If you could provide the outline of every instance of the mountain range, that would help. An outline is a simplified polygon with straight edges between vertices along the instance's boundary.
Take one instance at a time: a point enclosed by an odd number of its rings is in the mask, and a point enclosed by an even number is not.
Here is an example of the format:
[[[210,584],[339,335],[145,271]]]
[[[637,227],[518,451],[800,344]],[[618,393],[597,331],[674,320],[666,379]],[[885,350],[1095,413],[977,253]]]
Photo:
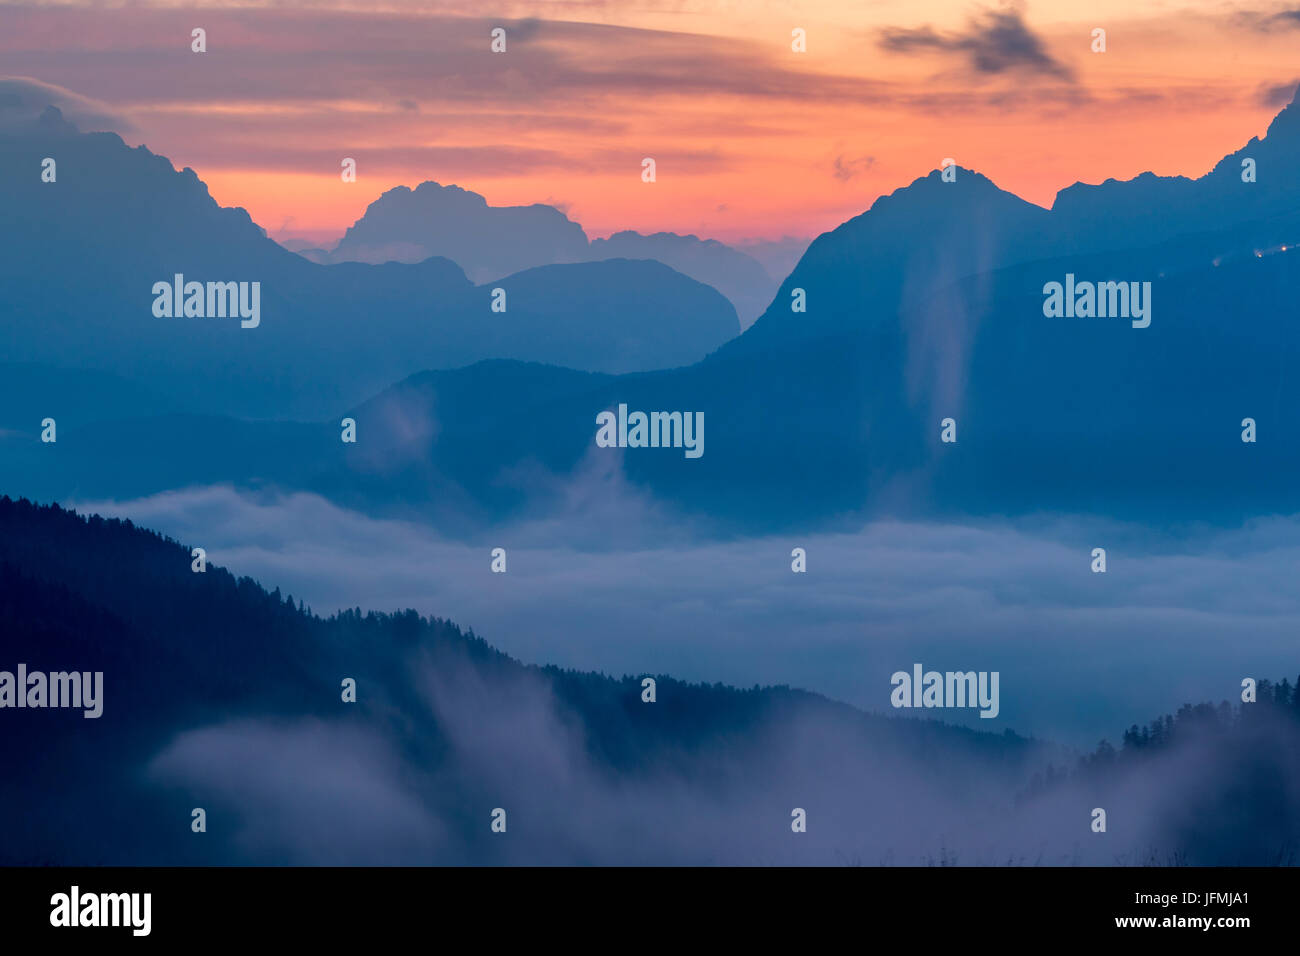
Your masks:
[[[30,124],[6,123],[0,133],[0,200],[17,226],[0,259],[6,298],[3,306],[4,362],[111,373],[167,396],[189,410],[262,419],[323,416],[420,369],[457,367],[487,358],[518,358],[614,373],[689,364],[739,333],[735,309],[720,293],[658,263],[617,258],[527,269],[485,285],[474,285],[454,262],[435,257],[413,264],[319,266],[276,245],[242,210],[219,207],[191,169],[180,170],[142,147],[131,149],[112,133],[81,134],[51,108]],[[155,283],[171,283],[177,274],[187,281],[260,283],[260,325],[245,329],[237,319],[156,316]],[[40,180],[45,158],[56,161],[54,183]],[[70,396],[50,392],[47,399],[67,405]]]
[[[390,189],[368,207],[364,216],[351,226],[333,249],[294,249],[304,256],[321,264],[354,261],[378,264],[390,261],[416,263],[436,255],[456,262],[474,282],[485,283],[537,266],[619,258],[655,260],[720,291],[734,304],[743,327],[749,325],[769,305],[777,284],[786,271],[773,277],[756,259],[721,242],[663,232],[645,236],[629,229],[589,241],[584,229],[557,208],[544,204],[504,207],[490,206],[483,196],[460,187],[428,181],[413,189],[403,186]]]
[[[1300,423],[1285,411],[1297,404],[1295,313],[1300,190],[1290,172],[1300,161],[1300,106],[1292,101],[1267,129],[1197,180],[1150,175],[1063,190],[1050,210],[1027,203],[964,167],[921,177],[813,242],[760,318],[737,338],[722,327],[736,320],[715,292],[652,262],[582,263],[518,272],[513,283],[620,268],[717,308],[716,347],[700,360],[662,361],[677,334],[658,327],[660,347],[642,352],[638,338],[581,371],[549,367],[567,361],[542,342],[492,341],[483,350],[510,351],[480,364],[418,372],[357,402],[346,398],[363,383],[428,354],[410,347],[412,302],[438,283],[486,298],[452,263],[317,266],[276,247],[239,211],[216,208],[194,176],[111,137],[80,137],[47,117],[44,125],[100,158],[95,176],[157,177],[120,195],[148,197],[172,227],[146,229],[128,252],[135,274],[259,275],[280,264],[263,309],[306,312],[361,289],[372,303],[364,326],[264,322],[266,338],[235,327],[159,322],[138,306],[130,315],[100,313],[84,286],[111,288],[123,272],[106,216],[130,220],[133,200],[96,199],[102,216],[88,224],[70,192],[65,218],[40,220],[33,207],[36,184],[19,193],[33,230],[4,261],[11,298],[7,356],[105,367],[174,403],[171,416],[70,420],[55,450],[36,441],[38,421],[6,421],[4,487],[46,497],[135,494],[218,480],[314,490],[371,513],[413,512],[453,521],[488,523],[551,507],[555,488],[598,455],[612,455],[634,485],[681,510],[738,531],[798,528],[866,515],[997,515],[1068,510],[1155,522],[1236,521],[1260,513],[1300,511]],[[594,442],[597,414],[618,407],[703,412],[707,450],[695,460],[669,449],[600,449]],[[1150,323],[1139,329],[1130,319],[1047,316],[1045,289],[1074,279],[1149,284]],[[339,443],[339,422],[353,416],[361,434],[355,447]],[[317,409],[338,395],[333,415],[289,421],[306,404]],[[628,371],[629,357],[651,354],[666,368]],[[30,174],[50,139],[24,145]],[[625,282],[606,299],[613,312],[628,302]],[[677,314],[698,331],[700,308],[682,305]],[[559,306],[551,321],[590,321]],[[1258,441],[1242,441],[1246,418],[1256,422]],[[216,334],[235,348],[214,354]],[[301,399],[267,403],[268,392]],[[940,440],[946,418],[956,442]],[[143,278],[129,287],[142,303]]]

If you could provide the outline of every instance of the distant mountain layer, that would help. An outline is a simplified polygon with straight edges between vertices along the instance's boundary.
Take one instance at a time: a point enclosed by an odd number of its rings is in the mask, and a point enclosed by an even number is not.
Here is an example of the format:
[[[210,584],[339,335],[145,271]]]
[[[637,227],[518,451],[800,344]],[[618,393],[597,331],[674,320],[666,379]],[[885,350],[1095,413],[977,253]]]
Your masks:
[[[220,208],[191,169],[176,172],[168,162],[142,148],[128,149],[115,134],[80,134],[51,109],[34,124],[0,130],[0,200],[14,225],[0,260],[0,278],[6,293],[0,308],[4,361],[112,373],[196,411],[261,418],[324,416],[420,369],[458,367],[487,358],[516,358],[612,373],[689,365],[740,331],[733,306],[713,289],[653,262],[618,260],[531,269],[476,287],[453,262],[437,257],[412,265],[315,265],[270,241],[242,210]],[[56,181],[41,181],[42,159],[55,160]],[[224,283],[244,283],[242,301],[221,291]],[[180,277],[182,297],[157,293]]]
[[[333,251],[330,261],[417,262],[435,255],[454,260],[474,281],[487,281],[536,266],[586,260],[588,240],[582,228],[557,209],[547,205],[490,207],[483,196],[453,185],[424,182],[413,190],[403,185],[389,190],[369,205],[364,216],[351,226]]]
[[[1258,714],[1189,710],[1127,735],[1121,754],[1107,745],[1069,777],[1070,755],[1011,733],[983,733],[930,721],[879,717],[791,688],[685,684],[663,675],[603,675],[520,664],[448,621],[354,611],[322,620],[284,596],[211,565],[196,573],[190,549],[126,523],[0,498],[0,617],[5,625],[0,673],[88,673],[99,717],[85,718],[86,700],[72,707],[0,707],[0,757],[6,770],[0,817],[10,822],[0,848],[0,864],[112,865],[315,864],[896,864],[1039,865],[1167,863],[1271,864],[1294,858],[1300,829],[1297,789],[1300,716],[1267,687]],[[1090,831],[1096,805],[1109,813],[1105,837]],[[204,811],[205,833],[192,830],[195,808]]]
[[[280,251],[343,297],[349,285],[389,296],[363,329],[309,334],[293,322],[256,330],[104,312],[84,297],[85,275],[66,266],[106,255],[88,228],[35,234],[3,268],[17,269],[13,315],[42,315],[42,324],[10,323],[15,358],[33,362],[30,351],[115,370],[172,401],[176,416],[106,422],[93,408],[62,422],[57,447],[39,442],[40,420],[13,421],[0,440],[0,487],[46,497],[132,495],[216,480],[309,489],[371,514],[411,513],[472,527],[564,508],[566,486],[590,460],[614,460],[635,486],[683,514],[736,532],[806,529],[874,515],[961,516],[1070,511],[1155,523],[1238,521],[1258,514],[1300,512],[1300,379],[1290,373],[1300,351],[1294,316],[1300,296],[1300,187],[1285,171],[1300,163],[1300,107],[1293,103],[1256,139],[1197,180],[1152,178],[1064,190],[1051,211],[1024,202],[968,169],[923,177],[814,241],[758,322],[693,365],[624,374],[596,374],[499,361],[412,375],[299,425],[196,416],[196,395],[235,408],[270,390],[322,400],[336,368],[390,368],[422,361],[403,311],[417,288],[440,284],[479,300],[479,341],[495,352],[511,348],[511,335],[496,340],[487,287],[470,287],[449,262],[318,268]],[[698,458],[675,448],[599,447],[598,415],[625,410],[703,415],[705,443]],[[654,290],[677,274],[648,261],[546,267],[573,275],[565,295],[583,303],[586,270],[641,270],[645,321],[636,326],[659,355],[671,348],[681,326],[649,320],[662,310]],[[205,201],[196,210],[209,251],[269,247],[243,215]],[[511,303],[554,304],[541,268],[515,275]],[[602,373],[623,371],[643,347],[637,340],[604,343]],[[278,307],[293,315],[322,302],[320,284],[306,283]],[[145,354],[184,379],[170,388],[135,373]],[[177,258],[178,269],[249,275],[249,267]],[[535,323],[564,332],[575,318],[561,306]],[[235,349],[214,354],[200,331],[219,328]],[[605,301],[615,311],[628,285],[614,271]],[[565,361],[541,334],[528,347],[549,362]],[[358,443],[339,442],[342,417],[357,419]],[[182,208],[195,190],[185,187],[158,208]],[[141,241],[187,243],[183,236],[145,232]],[[1074,316],[1104,305],[1131,315]],[[131,213],[110,206],[105,222],[130,221]],[[88,287],[113,288],[119,268]],[[48,250],[35,264],[25,257],[27,247]],[[193,174],[163,177],[180,188]]]
[[[630,230],[615,233],[608,238],[592,240],[589,256],[594,259],[617,257],[654,259],[719,290],[735,305],[743,325],[749,325],[770,304],[780,276],[770,278],[764,267],[748,255],[715,240],[702,240],[692,235],[684,236],[662,232],[646,236]]]
[[[755,259],[718,241],[661,232],[650,236],[623,230],[606,239],[589,240],[582,228],[555,207],[541,204],[506,207],[490,206],[482,195],[454,186],[429,181],[413,189],[403,186],[393,188],[374,201],[331,251],[312,249],[295,250],[313,261],[323,263],[355,261],[379,264],[388,261],[415,263],[436,255],[456,262],[474,282],[487,282],[535,266],[615,258],[653,259],[720,291],[735,305],[743,326],[751,323],[770,302],[780,275],[773,276]]]
[[[1256,139],[1197,180],[1151,178],[1065,190],[1051,211],[1032,206],[964,168],[948,183],[937,171],[877,201],[870,210],[815,240],[756,324],[695,365],[611,377],[497,362],[412,376],[363,403],[340,403],[324,424],[294,426],[180,418],[99,426],[73,417],[55,449],[36,441],[40,422],[29,418],[4,438],[3,487],[48,496],[134,494],[217,479],[311,489],[371,513],[414,513],[480,525],[562,506],[564,481],[594,456],[615,456],[632,483],[684,512],[742,532],[807,528],[865,515],[964,515],[1075,511],[1150,522],[1235,521],[1257,514],[1300,511],[1299,378],[1290,373],[1300,351],[1295,319],[1300,293],[1300,186],[1284,172],[1300,163],[1300,107],[1292,104]],[[629,410],[703,413],[704,453],[690,459],[678,448],[598,448],[597,416],[621,405]],[[85,355],[91,343],[114,354],[161,348],[141,327],[104,325],[92,307],[66,316],[61,295],[45,295],[39,337],[53,351]],[[1074,317],[1051,313],[1048,290],[1079,281],[1148,316]],[[279,362],[322,344],[298,336],[266,355],[250,332],[227,329],[250,363]],[[424,269],[436,274],[453,268],[437,258],[418,266],[337,266],[324,274],[365,278],[391,273],[394,287]],[[43,289],[63,288],[64,264],[88,257],[65,251],[45,262]],[[207,205],[211,232],[253,228],[240,214]],[[397,359],[401,353],[380,335],[357,344],[358,353]],[[211,328],[143,322],[144,330],[172,330],[166,344],[184,354],[179,329]],[[356,446],[340,444],[338,421],[355,416],[361,436]],[[537,270],[514,277],[526,299],[539,303]],[[83,239],[73,230],[34,244],[67,251]],[[229,388],[261,387],[239,366],[229,369]],[[293,388],[319,388],[318,368],[295,381]],[[12,337],[30,342],[38,328],[18,324]],[[654,275],[671,276],[652,263],[626,263]],[[549,267],[581,273],[591,264]]]

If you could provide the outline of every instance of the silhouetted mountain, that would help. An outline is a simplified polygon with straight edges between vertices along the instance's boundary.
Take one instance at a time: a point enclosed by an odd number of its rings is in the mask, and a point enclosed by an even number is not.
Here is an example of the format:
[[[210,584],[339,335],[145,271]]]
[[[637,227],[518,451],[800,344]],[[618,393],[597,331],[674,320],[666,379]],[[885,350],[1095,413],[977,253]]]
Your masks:
[[[321,248],[319,243],[303,239],[282,239],[277,241],[282,247],[314,262],[327,265],[330,261],[330,253],[325,249]]]
[[[350,411],[386,459],[340,447],[333,422],[293,457],[243,458],[241,449],[274,444],[269,426],[197,425],[190,434],[224,464],[218,469],[292,488],[307,487],[371,512],[444,513],[452,499],[485,522],[548,506],[548,500],[590,455],[617,455],[631,481],[680,509],[741,531],[806,528],[847,515],[957,515],[1077,511],[1150,522],[1233,521],[1260,513],[1300,511],[1300,422],[1286,411],[1300,401],[1294,363],[1299,188],[1276,172],[1300,160],[1294,104],[1246,151],[1264,158],[1259,181],[1243,181],[1235,155],[1195,182],[1148,177],[1092,188],[1087,202],[1063,199],[1050,211],[1028,204],[967,169],[946,183],[937,171],[879,200],[868,211],[815,240],[754,326],[692,366],[609,378],[557,372],[540,384],[533,368],[496,363],[412,377]],[[165,472],[197,484],[213,475],[135,432],[97,427],[50,454],[34,441],[35,422],[24,439],[9,442],[7,488],[40,495],[99,494],[114,472],[99,465],[108,448],[132,448],[119,493],[143,493]],[[703,412],[706,428],[704,456],[689,460],[679,450],[595,448],[596,415],[623,403],[630,409]],[[1044,315],[1047,283],[1150,282],[1150,326],[1133,328],[1136,317],[1070,318]],[[1247,418],[1257,422],[1258,442],[1240,440]],[[957,442],[940,441],[943,420],[954,420]],[[449,417],[464,394],[475,410]],[[545,481],[522,479],[539,464]]]
[[[778,240],[768,240],[754,239],[734,243],[733,247],[759,262],[773,282],[777,283],[791,272],[812,241],[811,237],[794,237],[786,236]]]
[[[724,297],[686,277],[648,264],[611,263],[507,277],[487,286],[474,286],[450,260],[435,258],[412,264],[318,266],[274,244],[243,210],[220,208],[191,169],[176,172],[167,161],[142,148],[128,149],[115,134],[80,134],[51,109],[29,126],[0,130],[0,201],[15,224],[0,260],[7,361],[111,371],[194,411],[255,417],[323,416],[419,369],[462,366],[486,358],[544,359],[577,368],[622,371],[681,365],[699,358],[739,331],[734,311]],[[158,317],[155,283],[171,283],[178,273],[188,282],[260,282],[259,325],[242,329],[240,317]],[[57,181],[41,182],[43,158],[57,161]],[[507,312],[492,311],[494,286],[507,291]],[[232,312],[235,306],[208,290],[214,309]]]
[[[944,183],[938,171],[875,203],[869,211],[815,241],[756,325],[693,367],[583,385],[577,378],[550,398],[529,388],[536,426],[525,433],[446,427],[432,449],[408,448],[415,456],[447,463],[496,509],[507,503],[490,478],[527,461],[542,461],[557,474],[570,474],[587,455],[618,454],[632,480],[688,511],[752,529],[805,527],[843,513],[966,514],[1077,510],[1147,521],[1220,520],[1300,509],[1300,490],[1288,478],[1300,465],[1300,422],[1285,412],[1300,399],[1290,368],[1297,345],[1291,317],[1300,288],[1292,260],[1300,228],[1293,214],[1300,189],[1279,175],[1268,188],[1292,194],[1255,206],[1255,184],[1213,172],[1194,183],[1182,206],[1169,206],[1170,184],[1143,177],[1123,187],[1127,216],[1107,239],[1105,221],[1031,206],[965,169]],[[595,416],[620,402],[632,409],[701,410],[708,425],[703,458],[655,449],[616,451],[594,448]],[[1071,273],[1086,281],[1151,282],[1152,325],[1133,329],[1130,318],[1060,318],[1044,316],[1044,286]],[[1300,138],[1290,126],[1294,105],[1272,125],[1268,139],[1252,147],[1275,171],[1300,160]],[[1265,217],[1221,216],[1205,212],[1233,189]],[[1186,220],[1188,231],[1170,239],[1138,228],[1143,219]],[[1268,423],[1268,440],[1241,442],[1244,418]],[[940,442],[945,417],[956,420],[957,443]],[[520,394],[493,368],[496,395]],[[436,393],[464,376],[432,376]],[[792,311],[796,290],[804,290],[806,312]],[[460,451],[454,464],[440,450]]]
[[[683,236],[664,232],[646,235],[628,230],[615,233],[608,238],[591,240],[589,254],[594,259],[617,257],[653,259],[718,290],[734,304],[743,326],[748,326],[771,302],[772,294],[777,285],[758,262],[749,256],[715,240],[702,240],[692,235]]]
[[[26,433],[47,417],[67,423],[77,422],[83,424],[172,413],[179,410],[169,396],[150,391],[111,373],[93,370],[13,363],[0,363],[0,429],[12,429]]]
[[[485,282],[537,266],[586,260],[588,240],[582,228],[554,207],[542,204],[505,207],[489,206],[483,196],[454,185],[444,186],[429,180],[412,189],[402,185],[389,190],[368,206],[365,215],[349,228],[331,254],[331,261],[359,261],[373,263],[392,261],[413,263],[438,255],[456,262],[474,282]]]
[[[756,260],[717,241],[666,233],[643,235],[629,230],[589,242],[582,228],[554,207],[542,204],[505,207],[490,206],[482,195],[453,185],[444,186],[430,180],[412,189],[402,186],[389,190],[373,203],[330,253],[308,248],[298,252],[315,262],[419,262],[435,255],[457,263],[473,281],[481,283],[539,266],[619,258],[656,260],[721,292],[734,304],[743,326],[752,322],[770,302],[776,283]]]
[[[1148,246],[1183,235],[1232,231],[1260,249],[1267,249],[1282,241],[1294,241],[1294,229],[1300,222],[1300,195],[1291,172],[1300,149],[1300,106],[1294,100],[1272,120],[1264,138],[1253,138],[1243,147],[1224,157],[1209,173],[1197,179],[1157,176],[1148,172],[1124,183],[1111,179],[1100,185],[1076,184],[1058,193],[1052,211],[1071,225],[1076,250],[1086,252],[1127,247],[1140,235]],[[1243,182],[1246,160],[1251,161],[1252,182]]]

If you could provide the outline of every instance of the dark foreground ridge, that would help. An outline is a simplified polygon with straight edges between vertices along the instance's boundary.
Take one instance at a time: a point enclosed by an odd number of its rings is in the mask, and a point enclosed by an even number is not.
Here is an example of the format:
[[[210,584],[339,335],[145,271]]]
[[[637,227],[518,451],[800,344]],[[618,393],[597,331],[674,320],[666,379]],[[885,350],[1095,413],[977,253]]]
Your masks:
[[[982,733],[933,721],[876,716],[794,688],[688,684],[657,674],[655,702],[644,702],[642,679],[523,665],[446,620],[351,610],[323,619],[289,598],[213,565],[196,574],[189,548],[124,521],[0,497],[0,670],[103,672],[102,715],[90,720],[76,709],[0,709],[2,863],[79,865],[601,863],[875,864],[1292,863],[1300,829],[1300,725],[1290,684],[1259,686],[1260,704],[1185,710],[1128,736],[1118,756],[1106,745],[1071,775],[1056,769],[1075,760],[1057,748],[1010,733]],[[1106,808],[1108,832],[1091,832],[1091,811]],[[343,681],[356,681],[356,703],[344,703]],[[194,809],[204,809],[206,832],[192,830]],[[806,833],[791,830],[796,809],[806,815]],[[493,832],[494,811],[504,811],[505,832]]]

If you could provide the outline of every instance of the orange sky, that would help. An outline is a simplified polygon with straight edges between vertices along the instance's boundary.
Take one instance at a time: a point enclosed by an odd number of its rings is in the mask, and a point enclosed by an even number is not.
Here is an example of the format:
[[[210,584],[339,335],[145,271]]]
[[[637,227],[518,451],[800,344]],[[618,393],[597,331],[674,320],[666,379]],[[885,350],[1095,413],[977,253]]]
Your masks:
[[[624,228],[686,232],[729,240],[817,234],[864,210],[876,196],[908,183],[950,156],[1024,198],[1046,205],[1063,186],[1142,172],[1196,175],[1264,129],[1300,75],[1300,20],[1269,4],[1087,2],[1064,0],[1015,5],[936,2],[627,2],[504,3],[486,20],[479,1],[300,8],[251,4],[193,11],[164,4],[108,9],[75,5],[0,5],[0,74],[27,77],[92,101],[126,137],[199,172],[221,204],[242,206],[277,238],[334,239],[386,188],[433,179],[479,191],[493,204],[554,202],[596,236]],[[341,183],[338,164],[345,155],[358,159],[358,182]],[[190,30],[199,25],[208,31],[208,52],[190,53]],[[490,53],[489,30],[507,27],[507,53]],[[1090,52],[1093,27],[1107,29],[1107,52]],[[641,159],[656,158],[657,182],[641,182]],[[791,51],[791,30],[807,30],[807,53]]]

